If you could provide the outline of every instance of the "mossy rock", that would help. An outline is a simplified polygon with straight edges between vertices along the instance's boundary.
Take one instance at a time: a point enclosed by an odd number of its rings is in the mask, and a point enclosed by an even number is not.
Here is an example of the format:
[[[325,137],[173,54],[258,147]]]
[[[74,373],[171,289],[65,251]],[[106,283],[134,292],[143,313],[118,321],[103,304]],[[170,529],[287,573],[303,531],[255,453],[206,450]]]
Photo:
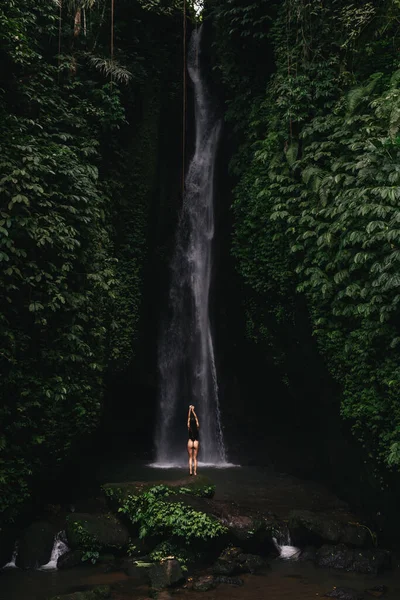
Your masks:
[[[152,561],[162,561],[168,559],[176,559],[184,567],[195,562],[201,558],[201,556],[192,545],[194,544],[188,545],[184,539],[180,538],[170,538],[161,542],[150,552],[149,557]]]
[[[104,484],[102,488],[111,507],[114,509],[129,497],[137,497],[154,487],[162,485],[168,488],[176,494],[207,498],[212,498],[215,493],[215,486],[210,479],[203,475],[199,475],[195,477],[187,477],[176,481],[130,482],[108,483]]]
[[[119,514],[126,522],[132,533],[142,539],[160,537],[162,541],[172,538],[188,541],[192,544],[196,542],[196,548],[205,544],[214,547],[215,541],[226,536],[227,528],[207,510],[210,500],[202,496],[213,494],[214,489],[206,478],[202,478],[197,482],[193,484],[190,478],[173,482],[173,485],[157,484],[125,484],[123,491],[115,484],[107,488],[107,493]]]
[[[121,551],[127,548],[129,543],[129,532],[125,527],[113,514],[109,513],[98,515],[93,515],[86,513],[75,513],[67,516],[66,532],[69,546],[73,550],[77,549],[85,551],[97,549],[98,551],[113,550]]]

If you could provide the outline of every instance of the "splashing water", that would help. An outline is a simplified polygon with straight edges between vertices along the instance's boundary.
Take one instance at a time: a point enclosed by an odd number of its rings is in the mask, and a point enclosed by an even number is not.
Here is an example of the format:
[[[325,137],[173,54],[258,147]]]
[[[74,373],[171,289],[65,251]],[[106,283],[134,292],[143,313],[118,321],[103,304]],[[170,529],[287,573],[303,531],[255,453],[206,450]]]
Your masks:
[[[289,530],[287,530],[283,538],[278,541],[276,537],[272,538],[274,544],[279,553],[279,557],[285,560],[297,560],[300,554],[301,550],[295,546],[291,545],[291,540]]]
[[[59,532],[55,537],[52,551],[50,559],[48,563],[39,567],[39,570],[53,570],[57,569],[57,562],[59,557],[66,553],[69,549],[65,542],[61,539],[66,537],[64,532]]]
[[[194,87],[195,103],[196,137],[194,154],[189,166],[185,181],[185,192],[177,232],[175,253],[172,261],[168,319],[161,334],[159,348],[160,400],[156,441],[157,456],[155,466],[161,467],[182,466],[186,461],[184,449],[187,438],[186,424],[188,405],[194,403],[200,424],[200,445],[199,460],[214,466],[228,466],[223,439],[219,406],[217,376],[209,311],[209,300],[212,265],[212,244],[214,233],[214,167],[221,126],[220,122],[213,113],[212,104],[201,70],[200,42],[202,29],[193,32],[188,57],[188,71]]]

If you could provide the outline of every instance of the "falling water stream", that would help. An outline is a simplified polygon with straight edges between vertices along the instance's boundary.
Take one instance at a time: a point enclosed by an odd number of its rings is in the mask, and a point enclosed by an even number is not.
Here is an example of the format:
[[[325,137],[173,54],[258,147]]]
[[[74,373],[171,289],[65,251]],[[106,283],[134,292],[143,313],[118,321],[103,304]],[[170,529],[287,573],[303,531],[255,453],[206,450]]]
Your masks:
[[[57,569],[57,564],[58,558],[70,550],[68,547],[64,540],[65,540],[65,532],[59,532],[56,536],[54,542],[49,562],[39,568],[42,570],[53,570]]]
[[[175,251],[171,266],[171,278],[169,298],[169,312],[161,334],[159,346],[160,404],[156,437],[156,465],[165,467],[182,464],[185,459],[183,449],[187,438],[186,423],[188,404],[194,404],[200,423],[200,449],[199,458],[202,463],[218,466],[227,466],[219,409],[218,386],[209,308],[212,265],[212,248],[214,233],[214,167],[221,126],[213,111],[213,104],[202,72],[201,49],[201,29],[193,32],[188,55],[188,70],[194,88],[196,133],[194,154],[187,171],[184,197],[177,231]]]

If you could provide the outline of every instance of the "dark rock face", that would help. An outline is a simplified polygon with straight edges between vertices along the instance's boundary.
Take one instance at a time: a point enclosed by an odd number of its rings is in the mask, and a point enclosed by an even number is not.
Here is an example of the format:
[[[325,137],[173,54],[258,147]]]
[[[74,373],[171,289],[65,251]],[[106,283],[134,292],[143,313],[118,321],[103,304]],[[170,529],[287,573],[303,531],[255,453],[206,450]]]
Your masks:
[[[164,588],[176,585],[184,581],[184,577],[179,562],[173,558],[172,560],[167,560],[161,563],[151,565],[148,570],[148,575],[150,579],[151,587],[156,590],[160,590]]]
[[[238,562],[247,570],[243,572],[254,574],[266,567],[266,563],[261,556],[250,554],[242,554],[238,556]]]
[[[288,534],[287,526],[274,515],[268,512],[263,513],[253,510],[245,510],[236,504],[212,500],[207,502],[207,509],[208,513],[213,515],[218,521],[228,529],[229,540],[235,545],[239,545],[245,552],[258,552],[275,551],[275,547],[273,542],[273,538],[284,539]]]
[[[236,547],[229,547],[220,555],[213,567],[213,573],[217,576],[229,576],[244,573],[255,573],[266,567],[265,561],[258,555],[243,553],[241,549]]]
[[[316,561],[317,557],[317,551],[314,547],[310,546],[306,546],[298,558],[298,560],[303,561]]]
[[[289,528],[293,543],[297,545],[315,544],[316,545],[326,542],[337,544],[342,543],[354,547],[365,547],[372,544],[372,538],[368,529],[358,524],[342,522],[322,514],[303,510],[294,510],[289,513]]]
[[[216,580],[215,579],[212,575],[206,575],[204,576],[198,577],[193,583],[193,590],[196,591],[205,592],[215,588],[217,584]]]
[[[368,550],[352,549],[348,548],[342,544],[335,546],[325,545],[320,548],[317,554],[316,564],[319,566],[339,569],[367,574],[377,574],[381,572],[386,568],[390,566],[390,552],[379,549],[372,549]]]
[[[387,586],[383,585],[378,585],[373,587],[366,590],[365,591],[365,592],[368,596],[376,598],[380,598],[384,596],[388,591],[388,590]]]
[[[79,550],[74,550],[67,552],[59,557],[57,561],[57,569],[63,569],[70,568],[78,566],[82,563],[82,559],[83,553]]]
[[[9,562],[10,562],[13,554],[16,538],[17,540],[17,533],[15,529],[8,527],[2,527],[0,530],[0,568]]]
[[[48,522],[42,521],[33,523],[24,531],[20,540],[18,554],[16,562],[17,566],[24,569],[36,568],[47,563],[50,559],[51,554],[54,542],[55,534],[54,527]]]
[[[355,590],[351,588],[336,588],[325,595],[325,597],[334,598],[341,600],[363,600],[364,597],[362,593]]]
[[[71,549],[77,549],[82,548],[83,544],[82,535],[91,540],[103,549],[123,549],[129,544],[129,533],[125,526],[121,524],[115,516],[111,514],[95,515],[84,513],[75,513],[68,516],[67,521],[66,532],[69,545]],[[81,528],[84,534],[78,533]]]
[[[236,574],[241,572],[239,565],[234,561],[218,561],[213,565],[213,571],[214,575],[229,576]]]

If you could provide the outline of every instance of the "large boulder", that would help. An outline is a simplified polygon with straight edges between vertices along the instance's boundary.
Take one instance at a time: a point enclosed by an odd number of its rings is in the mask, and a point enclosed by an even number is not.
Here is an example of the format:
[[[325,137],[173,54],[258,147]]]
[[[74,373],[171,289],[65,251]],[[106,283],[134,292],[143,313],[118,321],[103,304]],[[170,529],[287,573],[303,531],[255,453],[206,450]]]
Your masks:
[[[17,533],[15,529],[7,526],[2,526],[4,527],[0,527],[0,568],[6,564],[11,561],[14,552],[15,544],[17,537]]]
[[[99,515],[93,515],[85,513],[75,513],[67,516],[66,531],[69,547],[73,550],[77,549],[85,551],[93,549],[100,551],[122,551],[127,548],[130,539],[128,530],[115,516],[110,513]]]
[[[50,559],[56,533],[53,525],[45,521],[39,521],[31,524],[28,528],[23,531],[19,544],[18,553],[16,561],[17,566],[24,569],[34,569],[49,562]]]
[[[177,560],[172,559],[170,560],[166,560],[162,562],[151,565],[148,569],[148,574],[151,586],[155,590],[159,590],[176,585],[183,582],[185,578],[182,572],[181,566]]]
[[[264,559],[257,555],[247,553],[243,553],[241,549],[237,547],[228,547],[219,557],[213,567],[213,574],[216,576],[228,576],[245,573],[251,573],[253,574],[265,568],[267,565]]]
[[[252,553],[264,553],[275,550],[273,539],[276,538],[280,544],[288,535],[287,525],[270,512],[262,513],[256,511],[242,508],[234,503],[208,500],[205,509],[219,521],[228,531],[228,539],[231,544],[240,546],[244,551]]]
[[[351,549],[342,544],[334,546],[332,545],[325,545],[320,548],[317,553],[316,564],[319,566],[339,569],[347,571],[352,571],[365,574],[371,574],[376,575],[390,566],[390,552],[380,549]]]
[[[329,516],[319,513],[303,510],[294,510],[289,513],[289,521],[288,525],[293,544],[303,546],[311,544],[316,545],[320,545],[326,542],[336,544],[342,543],[354,547],[364,547],[372,545],[372,534],[368,528],[359,524],[336,520]]]
[[[217,584],[213,575],[206,575],[198,577],[193,581],[193,586],[192,586],[194,591],[202,592],[206,592],[210,590],[216,588]]]

